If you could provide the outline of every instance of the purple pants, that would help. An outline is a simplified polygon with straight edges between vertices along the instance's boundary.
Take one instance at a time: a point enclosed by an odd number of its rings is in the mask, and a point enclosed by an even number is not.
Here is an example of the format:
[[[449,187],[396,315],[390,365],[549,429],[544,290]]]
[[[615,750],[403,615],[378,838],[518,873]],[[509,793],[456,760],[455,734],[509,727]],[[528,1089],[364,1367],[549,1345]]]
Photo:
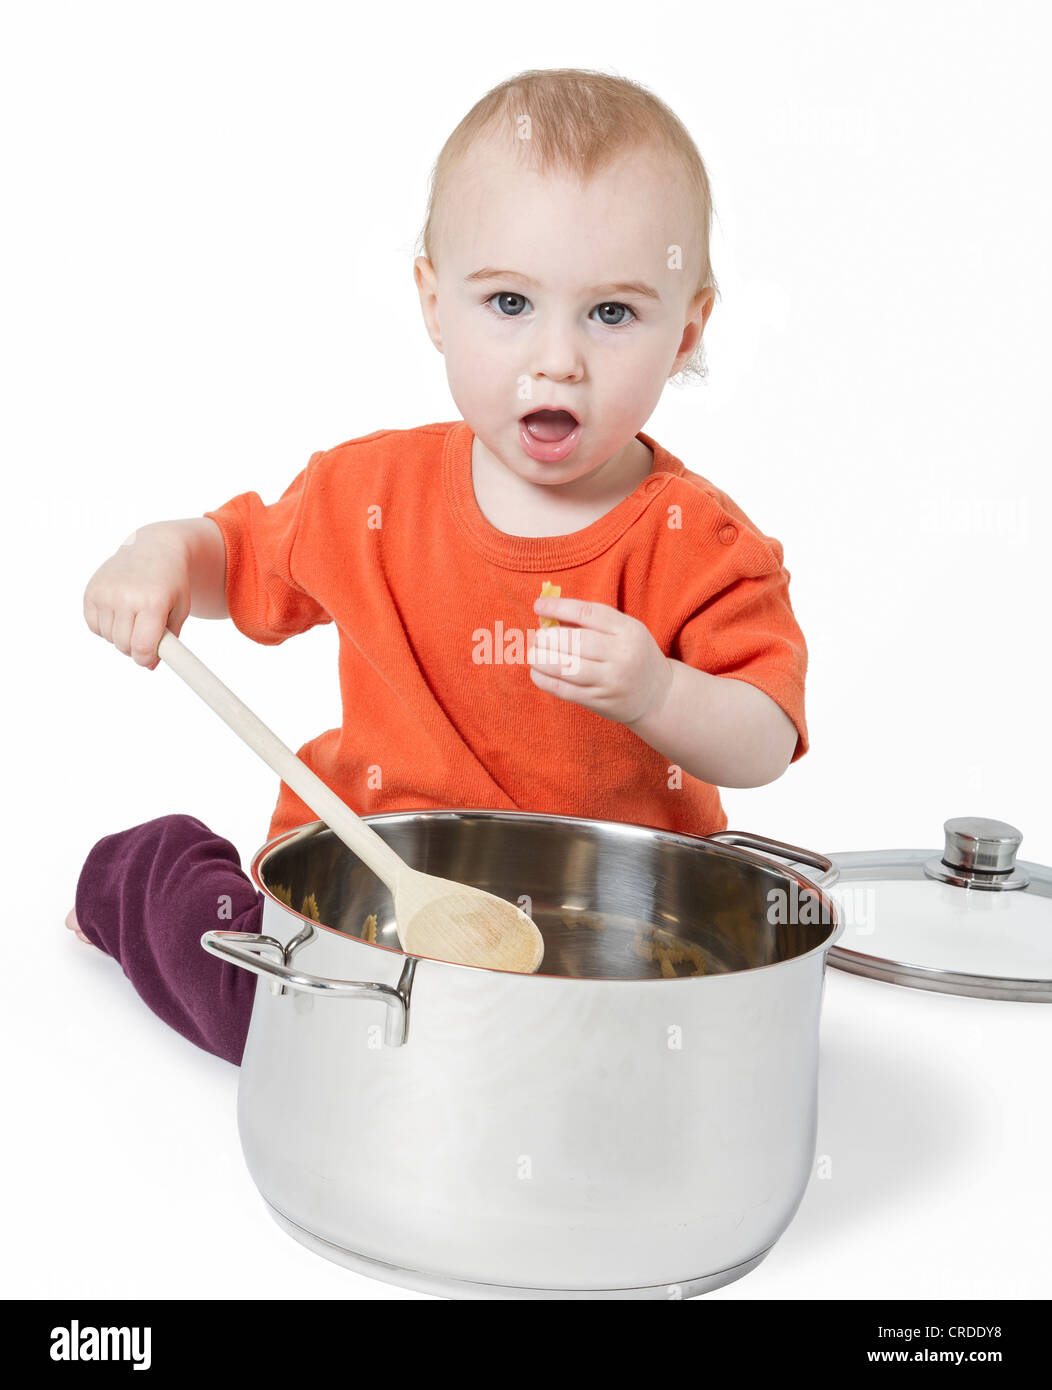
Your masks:
[[[95,844],[82,867],[76,890],[75,911],[83,935],[118,961],[131,983],[153,1012],[194,1044],[239,1066],[253,1006],[257,976],[204,952],[199,939],[207,929],[259,932],[264,898],[241,867],[236,847],[190,815],[166,815],[105,837]]]

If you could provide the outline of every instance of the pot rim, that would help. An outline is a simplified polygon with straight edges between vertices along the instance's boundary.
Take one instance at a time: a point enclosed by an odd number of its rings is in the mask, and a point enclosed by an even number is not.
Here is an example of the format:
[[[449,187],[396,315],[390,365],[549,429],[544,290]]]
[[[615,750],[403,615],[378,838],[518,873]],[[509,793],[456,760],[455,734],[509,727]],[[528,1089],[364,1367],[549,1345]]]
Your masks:
[[[547,975],[542,968],[528,976],[520,972],[466,965],[435,957],[419,956],[376,942],[366,942],[297,911],[275,895],[262,881],[260,870],[265,860],[282,845],[330,829],[320,818],[280,833],[258,848],[248,868],[253,881],[263,895],[287,913],[316,929],[404,960],[424,960],[446,968],[489,976],[496,974],[579,983],[637,985],[698,984],[727,977],[777,969],[829,951],[845,929],[834,900],[812,880],[786,862],[687,832],[678,832],[643,823],[616,821],[538,812],[501,810],[488,808],[411,808],[361,816],[368,825],[410,818],[419,820],[458,819],[471,815],[496,820],[532,821],[617,830],[633,840],[656,835],[689,848],[705,847],[705,851],[738,860],[788,879],[807,895],[819,898],[823,923],[832,924],[828,938],[805,952],[781,961],[718,974],[664,978],[636,979]]]

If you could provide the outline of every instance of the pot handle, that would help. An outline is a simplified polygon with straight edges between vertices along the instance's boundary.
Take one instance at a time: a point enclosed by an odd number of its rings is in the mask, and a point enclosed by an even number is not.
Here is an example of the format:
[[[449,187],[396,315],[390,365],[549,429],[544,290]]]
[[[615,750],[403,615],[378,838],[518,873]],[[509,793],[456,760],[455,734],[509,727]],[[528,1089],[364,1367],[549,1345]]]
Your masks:
[[[282,944],[271,937],[249,933],[209,930],[201,938],[201,945],[209,953],[228,960],[250,972],[276,980],[289,990],[346,998],[362,998],[382,1001],[386,1006],[385,1041],[386,1046],[400,1046],[406,1042],[408,1018],[405,1000],[397,990],[386,985],[373,982],[354,982],[321,977],[290,969],[286,964],[260,954],[261,950],[274,949],[284,954]]]
[[[739,847],[757,849],[767,854],[812,866],[823,871],[820,878],[813,880],[819,888],[825,889],[833,885],[839,878],[840,868],[830,859],[817,853],[782,842],[774,841],[752,833],[725,831],[705,837],[710,840]]]

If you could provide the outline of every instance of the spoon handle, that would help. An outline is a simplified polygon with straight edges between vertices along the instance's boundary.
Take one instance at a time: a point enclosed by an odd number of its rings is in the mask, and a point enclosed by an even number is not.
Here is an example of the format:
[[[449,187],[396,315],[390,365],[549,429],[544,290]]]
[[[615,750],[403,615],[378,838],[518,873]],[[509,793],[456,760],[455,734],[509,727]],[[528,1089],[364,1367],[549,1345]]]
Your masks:
[[[397,880],[406,873],[408,865],[367,825],[224,684],[169,630],[165,630],[156,652],[300,798],[325,822],[338,838],[375,872],[393,894]]]

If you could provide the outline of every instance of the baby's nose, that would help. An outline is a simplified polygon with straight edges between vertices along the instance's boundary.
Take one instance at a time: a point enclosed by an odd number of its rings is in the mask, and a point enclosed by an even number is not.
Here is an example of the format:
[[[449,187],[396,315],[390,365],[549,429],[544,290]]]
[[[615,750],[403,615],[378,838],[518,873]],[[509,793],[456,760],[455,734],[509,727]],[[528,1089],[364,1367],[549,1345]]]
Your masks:
[[[563,381],[579,379],[584,371],[583,354],[574,335],[567,333],[549,333],[537,346],[534,353],[533,372],[534,379],[545,379],[553,381]]]

